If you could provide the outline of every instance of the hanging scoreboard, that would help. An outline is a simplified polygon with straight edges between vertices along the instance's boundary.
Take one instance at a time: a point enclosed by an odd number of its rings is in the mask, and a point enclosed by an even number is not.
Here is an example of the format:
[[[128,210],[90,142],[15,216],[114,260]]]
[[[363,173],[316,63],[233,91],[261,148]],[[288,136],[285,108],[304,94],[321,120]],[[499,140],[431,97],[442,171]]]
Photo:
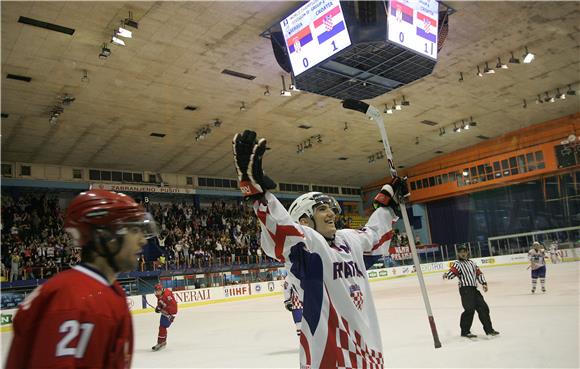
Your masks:
[[[280,22],[281,27],[295,77],[349,46],[351,42],[342,10],[339,0],[311,0]]]
[[[387,24],[388,40],[428,57],[437,60],[438,36],[438,2],[435,0],[390,0],[388,5]]]

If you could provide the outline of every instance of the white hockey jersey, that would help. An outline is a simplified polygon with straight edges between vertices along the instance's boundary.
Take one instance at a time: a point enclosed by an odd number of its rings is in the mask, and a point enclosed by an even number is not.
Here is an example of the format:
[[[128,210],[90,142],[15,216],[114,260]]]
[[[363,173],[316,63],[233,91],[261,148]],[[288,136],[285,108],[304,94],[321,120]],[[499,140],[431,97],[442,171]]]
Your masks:
[[[363,253],[369,255],[386,253],[393,235],[392,224],[395,217],[389,208],[381,207],[373,213],[365,227],[360,230],[343,229],[337,231],[334,241],[329,243],[315,230],[295,223],[281,203],[270,193],[265,194],[265,204],[257,200],[254,204],[254,209],[262,227],[261,246],[268,255],[286,263],[287,268],[300,280],[300,285],[303,291],[303,314],[300,355],[300,369],[314,369],[359,368],[378,369],[384,367],[384,358],[378,320],[364,264]]]
[[[530,261],[532,266],[531,265],[532,270],[534,270],[538,269],[543,266],[545,266],[545,253],[544,249],[539,249],[541,250],[537,251],[533,248],[529,250],[528,257]]]
[[[303,308],[302,299],[302,290],[300,286],[300,281],[289,271],[285,278],[284,283],[284,301],[292,301],[292,310],[301,309]]]

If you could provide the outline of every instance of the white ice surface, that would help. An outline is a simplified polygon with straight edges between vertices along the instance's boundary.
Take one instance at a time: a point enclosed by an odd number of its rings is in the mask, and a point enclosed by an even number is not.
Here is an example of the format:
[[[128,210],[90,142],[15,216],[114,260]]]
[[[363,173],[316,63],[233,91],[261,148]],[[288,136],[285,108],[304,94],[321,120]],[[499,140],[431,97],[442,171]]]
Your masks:
[[[459,317],[462,311],[456,280],[443,281],[440,274],[427,275],[426,280],[436,323],[443,347],[435,350],[416,276],[371,283],[380,322],[387,367],[414,368],[560,368],[579,368],[579,332],[580,262],[547,266],[547,293],[530,294],[530,274],[525,265],[483,269],[491,289],[484,296],[490,308],[494,328],[501,332],[500,337],[486,338],[476,313],[472,331],[480,337],[472,340],[459,337]],[[281,295],[235,302],[215,304],[182,309],[173,325],[169,328],[167,349],[153,353],[150,348],[156,341],[159,315],[151,313],[134,315],[136,341],[133,368],[298,368],[298,342],[290,315],[284,308]],[[2,352],[4,358],[12,333],[2,333]]]

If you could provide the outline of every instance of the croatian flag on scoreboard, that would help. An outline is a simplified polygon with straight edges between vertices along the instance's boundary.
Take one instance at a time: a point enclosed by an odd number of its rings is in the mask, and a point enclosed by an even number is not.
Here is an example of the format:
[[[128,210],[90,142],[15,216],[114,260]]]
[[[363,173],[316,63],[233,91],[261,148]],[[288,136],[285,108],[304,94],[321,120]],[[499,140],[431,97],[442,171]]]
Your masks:
[[[393,0],[391,2],[391,15],[395,17],[399,21],[404,21],[412,25],[413,23],[413,9],[397,1]]]
[[[345,25],[343,20],[335,24],[335,17],[341,13],[339,5],[330,10],[314,21],[314,27],[318,30],[322,29],[318,27],[324,26],[324,32],[317,37],[319,44],[321,44],[339,33],[345,30]]]
[[[291,53],[300,51],[301,47],[308,43],[308,42],[312,41],[312,34],[309,26],[307,26],[292,36],[287,40],[289,51]]]
[[[432,42],[436,42],[436,37],[437,27],[436,29],[437,22],[433,19],[417,11],[417,16],[418,20],[423,22],[422,27],[416,27],[416,33],[417,35],[426,39]]]

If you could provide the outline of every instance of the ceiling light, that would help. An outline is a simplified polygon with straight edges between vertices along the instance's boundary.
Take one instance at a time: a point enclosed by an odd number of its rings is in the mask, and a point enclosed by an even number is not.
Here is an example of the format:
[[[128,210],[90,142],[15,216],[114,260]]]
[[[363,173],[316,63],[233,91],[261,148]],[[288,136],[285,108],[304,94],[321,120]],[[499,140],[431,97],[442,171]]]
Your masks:
[[[393,114],[393,109],[388,107],[386,107],[386,113],[389,114]]]
[[[574,90],[572,90],[571,85],[568,85],[568,92],[567,90],[566,94],[571,96],[576,95],[576,91]]]
[[[214,127],[219,128],[221,126],[222,122],[220,119],[216,118],[213,123]]]
[[[395,109],[396,110],[400,110],[398,111],[402,110],[402,106],[401,105],[396,103],[396,100],[393,100],[394,105],[393,105]]]
[[[463,129],[468,130],[470,126],[469,124],[464,122],[464,120],[462,120],[462,125]]]
[[[501,69],[509,69],[508,65],[502,63],[500,57],[496,58],[498,59],[498,63],[496,64],[496,68]]]
[[[454,122],[454,127],[453,131],[457,133],[461,132],[461,128],[456,126],[458,125],[455,123]]]
[[[239,109],[241,112],[245,112],[247,109],[245,105],[245,101],[244,103],[242,100],[241,105]]]
[[[124,23],[122,21],[121,25],[122,24],[116,31],[116,35],[121,37],[128,38],[132,38],[132,32],[125,28],[123,28]]]
[[[410,106],[410,103],[407,99],[406,101],[404,94],[402,97],[401,105],[404,106]]]
[[[125,44],[124,40],[121,39],[114,36],[112,36],[111,42],[117,45],[124,46],[125,46]]]
[[[511,56],[510,60],[509,58],[509,63],[514,64],[519,64],[520,62],[520,60],[514,57],[514,56],[513,52],[510,52]]]
[[[543,102],[543,100],[542,100],[540,95],[539,94],[537,95],[536,104],[542,104]]]
[[[545,102],[551,102],[551,103],[555,102],[555,101],[554,97],[549,96],[548,92],[546,91],[545,93],[546,97],[544,99]]]
[[[345,121],[343,130],[345,131],[349,129],[347,121],[346,123]]]
[[[263,94],[265,95],[263,96],[269,96],[271,95],[269,89],[268,85],[267,87],[266,85],[266,89]]]
[[[535,59],[535,55],[533,53],[529,52],[527,46],[525,46],[525,52],[523,56],[523,63],[529,64],[530,63]]]
[[[285,80],[284,75],[281,75],[282,85],[282,89],[280,92],[280,96],[283,96],[288,97],[292,96],[290,91],[286,90]]]
[[[470,120],[469,125],[472,127],[477,126],[477,122],[474,121],[472,117],[470,117]]]
[[[138,29],[138,22],[133,19],[132,13],[133,12],[129,11],[129,16],[123,21],[124,25],[137,29]]]
[[[495,72],[493,68],[489,68],[488,62],[485,62],[484,74],[494,74]]]
[[[458,73],[460,74],[460,78],[457,80],[460,82],[464,81],[463,73],[462,72]]]
[[[88,75],[88,71],[86,70],[84,70],[82,71],[81,82],[88,83],[90,81]]]
[[[526,99],[523,99],[523,104],[522,106],[525,110],[527,108],[527,104]]]
[[[469,171],[466,169],[464,169],[462,173],[463,176],[465,177],[469,176]]]
[[[419,137],[416,137],[416,139],[415,144],[418,145],[419,145],[420,141],[419,143]]]
[[[563,100],[566,99],[566,95],[565,93],[561,93],[558,87],[557,90],[557,94],[556,96],[561,99]]]
[[[481,67],[477,66],[477,74],[475,74],[479,77],[483,77],[483,75],[480,70],[480,68]]]
[[[111,53],[111,50],[108,48],[106,43],[103,44],[100,54],[99,55],[100,60],[101,59],[105,59],[109,57]]]
[[[440,128],[439,129],[439,136],[443,136],[445,133],[445,129],[446,128],[442,127]]]

